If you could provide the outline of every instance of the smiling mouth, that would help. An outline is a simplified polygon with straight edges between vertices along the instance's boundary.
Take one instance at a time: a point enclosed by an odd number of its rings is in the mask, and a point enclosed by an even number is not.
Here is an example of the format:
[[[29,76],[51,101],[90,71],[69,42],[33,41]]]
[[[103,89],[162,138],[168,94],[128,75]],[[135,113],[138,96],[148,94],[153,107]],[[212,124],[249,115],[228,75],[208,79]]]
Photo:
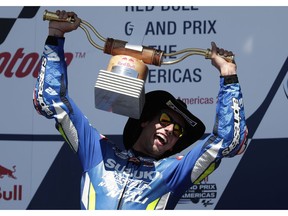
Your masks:
[[[167,143],[167,139],[163,134],[159,133],[157,133],[156,136],[157,139],[159,140],[162,145],[168,144]]]

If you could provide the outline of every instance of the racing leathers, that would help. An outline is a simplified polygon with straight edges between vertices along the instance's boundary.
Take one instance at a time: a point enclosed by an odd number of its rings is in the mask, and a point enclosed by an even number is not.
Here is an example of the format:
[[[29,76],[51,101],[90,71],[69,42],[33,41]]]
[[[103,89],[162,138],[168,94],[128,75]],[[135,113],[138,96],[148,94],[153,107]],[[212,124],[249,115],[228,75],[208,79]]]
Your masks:
[[[83,172],[81,180],[81,209],[173,209],[184,192],[194,184],[198,184],[218,167],[223,157],[232,157],[243,152],[246,146],[247,130],[245,120],[241,89],[236,75],[224,77],[220,77],[220,89],[217,102],[215,124],[212,133],[202,140],[183,157],[171,157],[158,160],[148,157],[131,149],[126,150],[118,147],[95,129],[69,96],[67,89],[67,67],[64,56],[64,38],[48,36],[42,58],[41,66],[33,94],[34,107],[39,113],[47,118],[56,120],[57,129],[79,158],[83,168]]]

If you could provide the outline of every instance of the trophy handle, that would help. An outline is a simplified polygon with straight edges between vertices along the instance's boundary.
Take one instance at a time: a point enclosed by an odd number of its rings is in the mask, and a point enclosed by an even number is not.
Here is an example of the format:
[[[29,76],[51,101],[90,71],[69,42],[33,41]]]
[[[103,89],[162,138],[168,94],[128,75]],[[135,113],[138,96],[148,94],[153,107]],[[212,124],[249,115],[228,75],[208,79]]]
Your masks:
[[[107,54],[113,55],[128,55],[143,61],[144,63],[153,65],[158,66],[165,65],[169,65],[178,63],[182,61],[188,57],[194,55],[202,55],[207,59],[211,59],[211,54],[212,54],[210,49],[192,48],[183,49],[176,52],[170,53],[165,53],[161,50],[157,50],[153,48],[145,46],[141,46],[141,50],[137,49],[132,49],[131,47],[127,48],[128,42],[126,41],[118,40],[111,38],[106,38],[101,35],[90,23],[86,21],[81,19],[80,28],[85,32],[86,36],[91,45]],[[56,13],[45,10],[43,16],[43,20],[65,22],[74,22],[73,16],[66,19],[59,19]],[[103,46],[98,45],[92,38],[87,28],[88,27],[99,39],[106,44]],[[177,59],[172,61],[163,61],[163,57],[175,56],[181,54],[185,54]],[[228,62],[235,62],[235,55],[229,56],[225,56],[219,55]]]

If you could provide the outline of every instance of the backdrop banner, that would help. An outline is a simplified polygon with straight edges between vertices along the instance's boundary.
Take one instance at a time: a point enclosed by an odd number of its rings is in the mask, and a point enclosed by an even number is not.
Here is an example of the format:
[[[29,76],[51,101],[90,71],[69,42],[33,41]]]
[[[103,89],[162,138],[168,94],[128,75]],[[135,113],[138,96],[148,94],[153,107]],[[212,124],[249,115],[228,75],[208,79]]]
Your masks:
[[[288,104],[288,45],[287,41],[288,35],[287,21],[288,17],[288,7],[270,7],[192,6],[121,6],[44,7],[0,6],[0,126],[0,210],[51,209],[80,209],[80,183],[81,169],[77,156],[73,153],[55,128],[55,122],[39,115],[33,107],[32,94],[40,66],[40,61],[48,31],[48,21],[43,20],[44,10],[55,12],[57,9],[76,12],[79,17],[93,25],[104,38],[113,38],[157,49],[170,53],[189,48],[209,49],[213,40],[218,46],[234,52],[245,105],[249,134],[248,147],[244,155],[223,159],[221,166],[199,185],[194,185],[183,195],[176,207],[177,210],[244,209],[288,209],[286,194],[288,194],[288,174],[287,170],[288,156],[287,110]],[[106,70],[112,56],[104,53],[90,44],[84,31],[80,28],[66,35],[65,50],[67,58],[69,78],[69,93],[95,128],[115,142],[122,144],[123,129],[128,117],[96,108],[94,102],[94,86],[100,70]],[[145,83],[145,92],[160,89],[166,90],[184,101],[190,110],[206,124],[206,135],[212,131],[215,115],[217,95],[219,86],[219,72],[211,65],[211,61],[200,55],[193,55],[176,64],[156,66],[148,65],[148,73]],[[102,46],[105,44],[91,33],[93,40]],[[165,57],[162,61],[174,61],[177,56]],[[190,148],[180,153],[185,154]]]

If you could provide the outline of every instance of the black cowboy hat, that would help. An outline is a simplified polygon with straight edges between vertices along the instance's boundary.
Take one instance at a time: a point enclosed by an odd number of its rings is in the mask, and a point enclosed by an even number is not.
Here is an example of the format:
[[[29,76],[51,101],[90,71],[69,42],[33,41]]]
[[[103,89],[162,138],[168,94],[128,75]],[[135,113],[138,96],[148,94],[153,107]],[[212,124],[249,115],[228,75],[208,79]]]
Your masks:
[[[180,152],[198,140],[202,137],[205,131],[205,126],[202,121],[195,116],[187,109],[187,105],[181,100],[176,98],[169,93],[165,91],[161,90],[156,90],[145,94],[145,103],[143,108],[142,113],[139,119],[129,118],[124,128],[123,135],[123,142],[126,149],[130,149],[134,145],[138,138],[142,130],[141,123],[147,121],[151,120],[164,109],[171,109],[178,113],[182,116],[185,121],[185,127],[183,136],[179,138],[172,151],[168,151],[161,157],[167,157],[175,154]]]

